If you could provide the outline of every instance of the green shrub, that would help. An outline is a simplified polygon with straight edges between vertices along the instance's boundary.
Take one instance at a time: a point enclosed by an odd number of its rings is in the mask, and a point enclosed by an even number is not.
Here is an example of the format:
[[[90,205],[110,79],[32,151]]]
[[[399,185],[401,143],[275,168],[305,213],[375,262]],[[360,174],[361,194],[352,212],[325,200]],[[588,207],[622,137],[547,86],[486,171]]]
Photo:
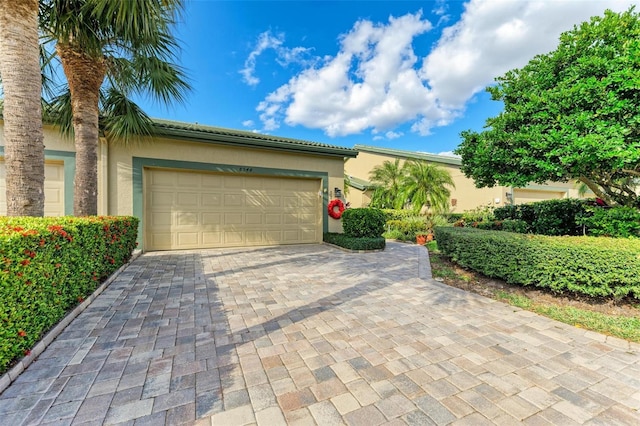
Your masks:
[[[640,299],[640,239],[619,240],[591,237],[555,237],[480,230],[469,228],[439,227],[434,230],[440,251],[462,266],[471,268],[488,276],[500,278],[510,283],[547,288],[557,293],[571,292],[594,297],[620,297],[631,296]]]
[[[415,235],[419,233],[426,233],[430,231],[423,217],[414,217],[416,216],[408,218],[401,220],[389,220],[386,224],[388,229],[400,232],[404,236],[399,239],[407,240],[411,240],[415,239]]]
[[[381,210],[373,208],[352,208],[344,211],[342,215],[342,223],[344,234],[351,237],[360,238],[374,238],[381,237],[385,229],[385,215]]]
[[[640,237],[640,211],[630,207],[615,207],[607,209],[596,207],[589,212],[592,216],[586,216],[580,219],[579,223],[585,226],[588,235],[614,237],[619,238],[636,237]]]
[[[385,239],[392,239],[396,240],[407,241],[407,239],[406,234],[397,229],[391,229],[382,234]]]
[[[526,222],[522,220],[512,219],[506,219],[501,221],[502,224],[501,229],[502,231],[518,233],[527,233],[529,228]]]
[[[35,343],[71,309],[94,291],[98,284],[129,259],[136,244],[138,219],[133,217],[41,218],[5,218],[0,218],[0,311],[0,372],[4,372],[13,361],[25,355]]]
[[[385,221],[396,220],[401,220],[417,216],[413,211],[405,209],[383,209],[381,210],[385,215]]]
[[[345,234],[335,233],[323,233],[323,241],[332,244],[352,250],[369,250],[384,249],[386,244],[385,239],[382,237],[369,238],[361,237],[350,237]]]
[[[504,206],[494,210],[495,218],[499,220],[517,220],[524,221],[527,225],[527,232],[530,232],[543,235],[582,235],[582,228],[579,222],[586,212],[585,201],[577,199],[556,199],[554,200],[548,200],[527,204]]]
[[[466,223],[481,222],[494,221],[494,206],[479,206],[474,209],[468,210],[462,213],[462,218]]]

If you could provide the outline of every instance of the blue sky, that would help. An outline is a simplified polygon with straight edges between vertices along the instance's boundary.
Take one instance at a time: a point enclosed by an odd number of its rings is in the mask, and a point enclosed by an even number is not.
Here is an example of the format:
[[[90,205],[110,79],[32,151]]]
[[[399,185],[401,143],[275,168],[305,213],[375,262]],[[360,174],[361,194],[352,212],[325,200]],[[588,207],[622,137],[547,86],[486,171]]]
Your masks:
[[[398,1],[240,1],[195,0],[186,2],[186,9],[175,31],[183,47],[180,59],[190,78],[193,89],[184,105],[166,108],[142,102],[143,109],[154,117],[257,132],[349,147],[360,144],[435,153],[449,153],[460,143],[459,133],[466,129],[481,130],[486,119],[499,113],[502,104],[490,100],[484,89],[496,77],[511,69],[524,66],[534,55],[554,50],[560,33],[595,15],[601,15],[607,7],[620,12],[640,0],[539,0]]]

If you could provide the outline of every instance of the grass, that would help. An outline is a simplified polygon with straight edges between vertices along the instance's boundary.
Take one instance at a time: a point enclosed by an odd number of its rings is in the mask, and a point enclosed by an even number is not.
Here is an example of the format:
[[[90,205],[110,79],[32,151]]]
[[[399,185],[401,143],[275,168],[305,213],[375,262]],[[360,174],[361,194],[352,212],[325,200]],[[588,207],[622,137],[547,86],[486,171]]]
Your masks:
[[[495,289],[492,294],[493,298],[515,306],[573,326],[640,343],[640,317],[610,315],[599,312],[576,308],[572,306],[566,306],[560,303],[556,304],[545,301],[541,302],[518,293]],[[445,281],[450,280],[459,280],[468,283],[473,279],[473,275],[459,271],[455,268],[451,267],[449,263],[444,261],[437,248],[436,241],[427,244],[430,253],[432,273],[435,278],[441,278]]]

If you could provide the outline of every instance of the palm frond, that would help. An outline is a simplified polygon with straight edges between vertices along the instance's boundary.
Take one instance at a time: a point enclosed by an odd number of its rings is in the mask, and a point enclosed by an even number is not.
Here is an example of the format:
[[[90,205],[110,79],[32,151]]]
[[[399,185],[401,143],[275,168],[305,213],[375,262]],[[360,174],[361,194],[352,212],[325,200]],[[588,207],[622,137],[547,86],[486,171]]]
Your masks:
[[[73,137],[74,132],[73,127],[73,117],[71,99],[71,94],[67,86],[62,92],[49,101],[43,100],[43,120],[55,124],[63,135]]]
[[[103,106],[103,115],[101,118],[101,126],[108,138],[124,142],[124,144],[128,144],[141,141],[143,137],[152,135],[154,131],[153,122],[141,108],[122,93],[114,88],[109,88],[101,99]]]

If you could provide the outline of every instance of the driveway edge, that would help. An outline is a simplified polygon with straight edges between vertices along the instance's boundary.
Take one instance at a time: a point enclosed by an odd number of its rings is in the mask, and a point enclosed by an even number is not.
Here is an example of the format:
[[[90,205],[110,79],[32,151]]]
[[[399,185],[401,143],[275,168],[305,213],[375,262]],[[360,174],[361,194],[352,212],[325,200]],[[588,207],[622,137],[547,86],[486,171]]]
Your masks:
[[[110,276],[90,295],[81,303],[71,311],[45,335],[42,339],[37,342],[28,355],[24,357],[12,368],[0,377],[0,394],[36,359],[53,341],[57,336],[63,332],[65,328],[97,298],[117,277],[124,270],[136,259],[143,253],[139,249],[133,252],[129,261],[123,265]]]

